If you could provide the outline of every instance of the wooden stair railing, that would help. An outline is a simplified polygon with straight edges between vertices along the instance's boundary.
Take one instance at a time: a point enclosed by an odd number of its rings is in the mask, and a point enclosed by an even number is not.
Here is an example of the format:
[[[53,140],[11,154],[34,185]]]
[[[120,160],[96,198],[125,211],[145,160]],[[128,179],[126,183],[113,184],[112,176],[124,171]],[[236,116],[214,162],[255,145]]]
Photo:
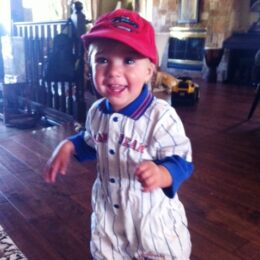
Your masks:
[[[26,71],[26,89],[22,90],[23,95],[19,99],[25,99],[30,101],[31,108],[29,109],[35,110],[43,116],[58,124],[68,121],[76,121],[83,122],[85,119],[86,108],[85,110],[84,94],[85,84],[83,72],[77,75],[77,78],[72,82],[49,82],[44,79],[44,67],[52,49],[53,45],[53,40],[56,35],[62,32],[67,34],[71,37],[74,37],[73,32],[73,26],[70,20],[59,20],[61,21],[43,22],[18,22],[14,23],[13,37],[14,36],[24,37],[25,47]],[[76,58],[78,55],[76,52],[75,54]]]

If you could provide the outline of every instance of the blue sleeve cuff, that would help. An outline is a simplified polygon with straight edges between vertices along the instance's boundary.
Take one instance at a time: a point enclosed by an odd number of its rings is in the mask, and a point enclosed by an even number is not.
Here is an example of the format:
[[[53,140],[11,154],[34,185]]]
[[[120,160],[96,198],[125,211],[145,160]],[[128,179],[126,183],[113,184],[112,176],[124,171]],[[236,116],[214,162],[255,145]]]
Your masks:
[[[156,160],[155,163],[163,166],[168,170],[171,175],[173,181],[171,186],[164,188],[163,187],[163,191],[167,197],[172,198],[173,198],[182,183],[191,176],[192,173],[194,168],[193,163],[189,162],[188,162],[182,158],[176,155],[175,155],[171,157],[166,157],[165,159],[161,160]]]
[[[69,137],[68,140],[70,140],[73,144],[75,148],[75,154],[74,156],[81,162],[88,160],[96,160],[96,150],[93,148],[87,145],[84,139],[84,131],[79,132],[79,133]]]

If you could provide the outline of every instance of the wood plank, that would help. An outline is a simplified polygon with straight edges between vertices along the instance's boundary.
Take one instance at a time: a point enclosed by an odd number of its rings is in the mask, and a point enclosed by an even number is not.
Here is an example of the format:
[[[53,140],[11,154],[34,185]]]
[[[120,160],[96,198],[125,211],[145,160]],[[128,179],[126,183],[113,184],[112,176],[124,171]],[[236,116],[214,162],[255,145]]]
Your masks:
[[[74,201],[73,203],[69,196],[54,189],[52,189],[52,193],[50,193],[38,194],[35,191],[33,183],[30,182],[30,192],[26,188],[16,177],[11,174],[7,174],[1,179],[0,177],[0,189],[2,192],[3,196],[25,220],[37,226],[37,231],[39,227],[38,219],[46,219],[50,222],[50,219],[59,219],[59,223],[58,225],[60,229],[64,229],[63,232],[65,232],[64,239],[72,236],[66,233],[68,232],[77,237],[79,241],[82,241],[82,245],[86,246],[88,242],[86,235],[86,230],[89,229],[89,221],[90,211],[86,216],[86,211],[78,204]],[[66,256],[67,254],[69,258],[70,250],[72,251],[75,249],[68,249],[68,253],[62,254],[62,259],[70,259]],[[45,183],[48,191],[48,187],[53,188],[53,186]],[[89,249],[84,249],[83,252],[87,253]],[[78,254],[79,258],[75,259],[85,259]],[[62,241],[62,243],[67,243],[67,241]],[[32,194],[37,194],[37,198],[34,197],[36,196]],[[43,234],[48,231],[44,230]],[[18,189],[14,188],[18,186]],[[89,201],[90,199],[90,193],[89,195]]]
[[[42,234],[29,223],[24,221],[24,218],[19,213],[11,204],[6,201],[6,203],[0,203],[0,215],[1,223],[7,233],[12,239],[16,244],[21,251],[25,254],[28,259],[47,260],[45,259],[57,260],[62,259],[62,256],[57,253],[55,249],[49,241],[49,240],[42,237]],[[1,199],[1,193],[0,196]]]
[[[47,203],[37,198],[37,194],[34,194],[29,187],[25,185],[14,176],[11,174],[7,174],[0,177],[0,190],[3,195],[13,207],[15,207],[18,212],[27,220],[34,218],[41,217],[44,215],[53,214]]]
[[[7,151],[13,156],[17,158],[32,169],[35,169],[35,172],[39,172],[39,174],[42,174],[47,161],[51,155],[52,151],[50,151],[48,156],[47,157],[45,146],[37,145],[36,147],[38,148],[31,147],[25,143],[18,142],[14,141],[10,142],[8,139],[1,142],[0,146]],[[85,168],[79,163],[74,159],[74,163],[69,165],[68,171],[71,171],[77,173],[81,173],[85,171]],[[27,155],[30,154],[30,156]],[[24,138],[19,138],[22,139]],[[45,157],[44,155],[45,152]]]
[[[220,259],[237,260],[241,260],[241,257],[236,256],[232,253],[227,252],[227,251],[213,243],[213,242],[204,237],[200,235],[196,232],[192,232],[192,237],[191,237],[193,245],[191,259],[220,260]]]
[[[210,219],[202,214],[198,214],[193,212],[194,211],[187,210],[187,214],[189,219],[190,219],[191,229],[216,245],[231,253],[238,248],[242,247],[247,241],[247,240],[238,234],[237,234],[228,226],[224,223],[218,219],[214,221],[212,218]],[[209,214],[213,214],[213,212]]]
[[[241,205],[239,200],[235,202],[227,200],[223,197],[219,196],[208,187],[202,184],[193,182],[192,185],[188,184],[183,186],[180,195],[190,215],[197,214],[195,215],[201,216],[202,222],[198,228],[201,232],[205,232],[207,235],[207,230],[204,230],[203,220],[216,225],[221,225],[217,228],[223,231],[227,228],[229,232],[233,233],[238,237],[228,243],[227,242],[228,248],[233,248],[232,244],[236,244],[242,238],[248,241],[253,241],[258,244],[260,243],[260,238],[259,215],[259,211],[256,211],[248,206]],[[193,218],[189,216],[189,218],[193,227]],[[210,236],[209,239],[215,239],[214,236]]]
[[[253,243],[246,243],[244,246],[237,250],[236,255],[241,256],[243,256],[248,259],[253,260],[259,260],[260,258],[260,250],[259,245],[257,245]]]
[[[91,259],[89,252],[88,246],[89,242],[86,238],[83,242],[77,237],[75,233],[71,232],[63,227],[63,225],[60,225],[60,221],[59,218],[43,217],[43,218],[34,219],[30,223],[54,246],[60,255],[62,255],[62,259],[69,259],[67,260],[76,259]],[[77,223],[83,228],[80,222]]]

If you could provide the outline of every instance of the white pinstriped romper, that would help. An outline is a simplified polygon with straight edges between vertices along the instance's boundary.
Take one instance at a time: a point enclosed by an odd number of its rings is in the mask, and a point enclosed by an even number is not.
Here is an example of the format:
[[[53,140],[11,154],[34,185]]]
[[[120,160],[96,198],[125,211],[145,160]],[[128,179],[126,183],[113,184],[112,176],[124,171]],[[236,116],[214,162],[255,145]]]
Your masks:
[[[150,193],[141,192],[141,186],[134,176],[136,166],[143,160],[163,159],[167,156],[178,155],[191,163],[191,147],[190,142],[186,135],[182,124],[175,110],[165,101],[155,98],[141,117],[137,120],[118,113],[106,114],[98,106],[100,100],[93,104],[88,114],[86,125],[85,142],[97,150],[97,169],[98,175],[93,187],[92,196],[92,204],[93,210],[91,228],[92,232],[91,249],[94,259],[120,260],[125,259],[178,259],[189,260],[191,245],[186,216],[183,206],[176,193],[173,199],[168,198],[160,188]],[[165,258],[159,258],[160,254]]]

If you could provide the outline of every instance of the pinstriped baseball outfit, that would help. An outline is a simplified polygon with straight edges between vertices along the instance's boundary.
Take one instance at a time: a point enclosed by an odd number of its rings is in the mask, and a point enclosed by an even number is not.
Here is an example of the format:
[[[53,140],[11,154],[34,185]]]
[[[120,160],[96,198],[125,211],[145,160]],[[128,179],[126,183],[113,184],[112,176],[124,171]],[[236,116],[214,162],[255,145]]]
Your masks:
[[[174,156],[191,165],[191,144],[186,135],[182,124],[174,109],[167,102],[154,98],[146,86],[136,101],[118,113],[112,112],[107,100],[102,99],[93,104],[88,113],[84,138],[85,143],[96,150],[97,162],[97,178],[94,184],[92,194],[92,205],[93,209],[91,230],[92,228],[91,249],[94,259],[131,259],[143,256],[164,256],[164,259],[189,259],[191,248],[190,238],[184,209],[175,192],[177,188],[171,187],[164,189],[157,189],[152,192],[142,192],[142,187],[134,175],[136,167],[144,160],[152,160],[158,163],[166,158]],[[80,158],[80,152],[74,141],[76,148],[77,154]]]

